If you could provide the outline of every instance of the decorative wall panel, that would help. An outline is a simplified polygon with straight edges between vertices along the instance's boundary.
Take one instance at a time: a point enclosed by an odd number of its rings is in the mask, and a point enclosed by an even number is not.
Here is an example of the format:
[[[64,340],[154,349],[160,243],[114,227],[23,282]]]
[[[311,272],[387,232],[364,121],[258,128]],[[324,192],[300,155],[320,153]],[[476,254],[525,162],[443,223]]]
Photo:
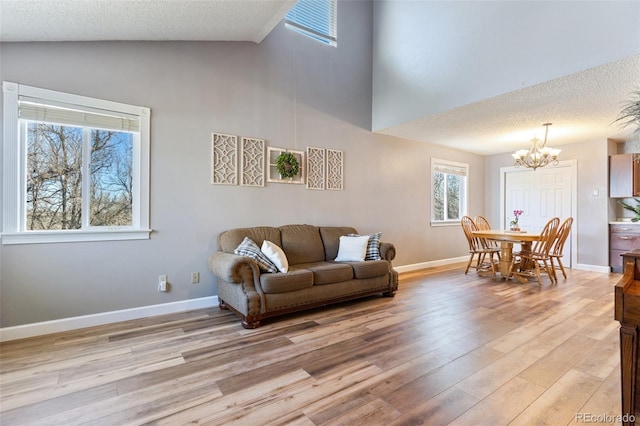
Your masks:
[[[325,187],[325,149],[323,148],[307,147],[307,189],[312,189],[323,190]]]
[[[327,177],[326,186],[328,190],[343,190],[343,151],[327,149]]]
[[[265,141],[261,139],[255,139],[246,137],[242,137],[241,142],[242,153],[241,156],[241,185],[246,186],[264,186],[265,184],[264,172],[265,160]]]
[[[216,133],[212,133],[211,167],[211,184],[218,184],[237,185],[238,181],[237,172],[238,161],[237,144],[237,136]]]

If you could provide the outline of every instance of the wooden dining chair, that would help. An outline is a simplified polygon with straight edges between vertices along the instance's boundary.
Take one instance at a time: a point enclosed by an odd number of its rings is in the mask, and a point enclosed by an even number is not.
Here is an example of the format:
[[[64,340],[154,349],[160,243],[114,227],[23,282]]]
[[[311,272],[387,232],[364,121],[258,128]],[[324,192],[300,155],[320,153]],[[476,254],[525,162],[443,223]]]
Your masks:
[[[560,218],[554,217],[545,224],[540,234],[540,238],[533,243],[530,251],[521,250],[519,253],[514,253],[508,276],[519,276],[525,278],[537,278],[538,284],[542,286],[541,271],[545,271],[552,283],[557,282],[552,266],[550,256],[550,251],[555,239],[560,222]],[[519,265],[518,269],[515,265]]]
[[[489,221],[485,217],[481,215],[477,215],[474,219],[474,223],[475,223],[478,230],[488,230],[492,229]],[[496,249],[500,250],[500,246],[498,241],[494,240],[491,240],[484,238],[480,240],[482,240],[483,245],[487,248]],[[500,254],[498,250],[498,259],[500,259]]]
[[[491,226],[489,222],[485,217],[481,215],[477,215],[474,219],[474,222],[479,230],[487,230],[491,229]]]
[[[478,272],[491,270],[494,277],[496,277],[497,269],[496,265],[499,260],[499,248],[488,248],[483,244],[482,239],[477,237],[472,234],[472,231],[479,230],[471,217],[467,216],[463,216],[461,220],[461,225],[469,245],[469,249],[470,257],[465,270],[465,274],[467,274],[469,269],[472,265],[474,258],[476,258],[476,264],[474,267]],[[496,261],[494,261],[494,257],[497,257]]]
[[[558,228],[556,235],[556,237],[550,250],[550,260],[555,280],[557,283],[556,270],[561,270],[564,278],[568,278],[561,259],[563,256],[563,252],[566,241],[571,231],[573,221],[573,217],[567,217]]]

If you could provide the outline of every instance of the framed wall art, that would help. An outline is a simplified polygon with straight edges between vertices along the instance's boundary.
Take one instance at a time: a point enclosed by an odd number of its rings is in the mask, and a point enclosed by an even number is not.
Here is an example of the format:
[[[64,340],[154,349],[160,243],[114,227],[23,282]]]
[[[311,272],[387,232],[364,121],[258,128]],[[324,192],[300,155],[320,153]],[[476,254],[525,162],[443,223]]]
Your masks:
[[[268,182],[285,183],[303,184],[305,176],[304,172],[305,166],[305,157],[303,151],[290,150],[282,148],[268,147],[267,150],[268,172]]]

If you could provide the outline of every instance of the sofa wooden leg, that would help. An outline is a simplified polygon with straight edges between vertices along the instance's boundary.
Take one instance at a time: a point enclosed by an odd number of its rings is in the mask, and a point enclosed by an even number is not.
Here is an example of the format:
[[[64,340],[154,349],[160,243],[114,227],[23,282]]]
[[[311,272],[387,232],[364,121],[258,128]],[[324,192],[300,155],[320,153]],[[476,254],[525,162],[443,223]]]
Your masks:
[[[225,303],[221,298],[219,301],[219,309],[223,310],[227,310],[229,309]]]
[[[259,327],[260,326],[260,322],[258,321],[248,321],[248,319],[246,317],[242,320],[241,324],[243,328],[248,329],[254,329]]]

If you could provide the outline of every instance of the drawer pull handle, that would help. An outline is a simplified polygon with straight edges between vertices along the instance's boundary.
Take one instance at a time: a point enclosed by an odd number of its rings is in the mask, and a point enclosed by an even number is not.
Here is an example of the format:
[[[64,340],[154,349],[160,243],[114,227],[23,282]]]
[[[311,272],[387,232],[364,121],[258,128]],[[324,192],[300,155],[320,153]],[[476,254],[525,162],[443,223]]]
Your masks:
[[[619,228],[619,230],[624,231],[630,231],[631,229],[632,228],[625,227],[623,228]]]
[[[632,237],[624,236],[620,236],[619,238],[623,240],[628,240],[632,239]]]

